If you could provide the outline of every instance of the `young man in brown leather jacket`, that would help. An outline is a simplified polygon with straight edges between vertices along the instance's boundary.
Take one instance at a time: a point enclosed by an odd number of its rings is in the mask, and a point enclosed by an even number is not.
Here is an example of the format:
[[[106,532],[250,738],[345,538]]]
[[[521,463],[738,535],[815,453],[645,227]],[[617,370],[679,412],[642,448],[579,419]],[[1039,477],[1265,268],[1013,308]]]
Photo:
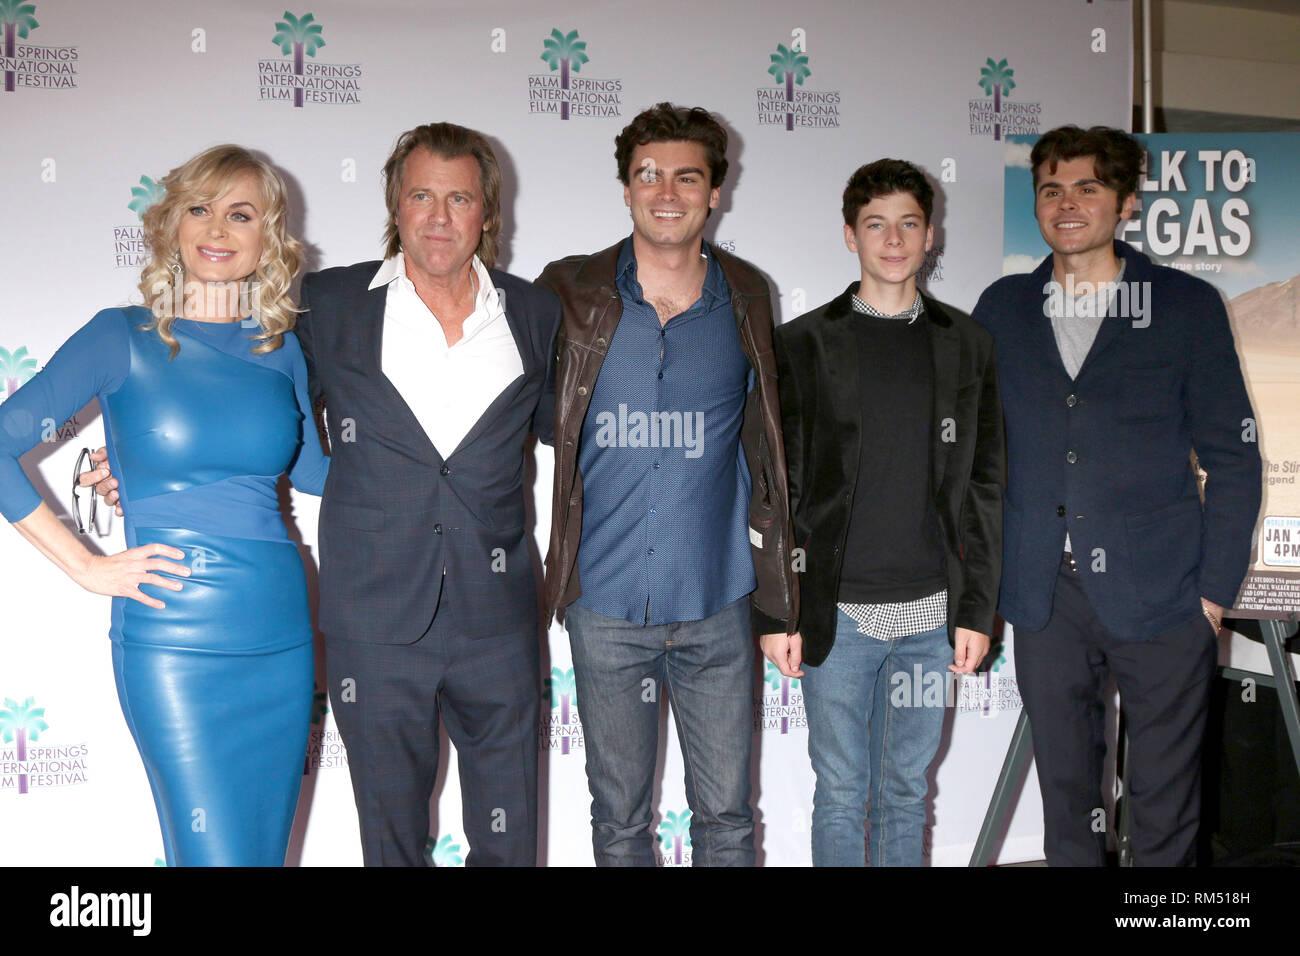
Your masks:
[[[618,172],[633,222],[632,236],[596,254],[570,257],[550,264],[537,281],[560,297],[564,315],[557,339],[556,470],[546,590],[549,611],[565,613],[585,734],[596,862],[602,865],[654,865],[651,797],[657,746],[660,689],[671,701],[683,752],[694,864],[752,866],[754,855],[750,779],[755,634],[793,633],[798,604],[789,557],[789,514],[767,283],[753,267],[701,240],[726,172],[726,132],[708,112],[662,103],[638,115],[616,140]]]

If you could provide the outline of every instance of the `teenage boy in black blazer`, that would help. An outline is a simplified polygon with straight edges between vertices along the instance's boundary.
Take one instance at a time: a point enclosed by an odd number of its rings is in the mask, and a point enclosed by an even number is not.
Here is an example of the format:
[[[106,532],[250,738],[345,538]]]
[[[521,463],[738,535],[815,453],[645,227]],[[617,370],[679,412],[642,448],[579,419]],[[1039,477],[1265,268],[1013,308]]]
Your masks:
[[[786,676],[802,678],[816,782],[812,831],[814,865],[864,865],[863,823],[869,817],[871,865],[921,865],[928,768],[939,746],[950,672],[972,674],[989,650],[999,584],[1005,449],[992,337],[965,314],[918,292],[916,276],[932,243],[933,190],[917,166],[885,158],[856,170],[843,193],[844,243],[859,259],[862,279],[829,303],[777,328],[775,341],[795,543],[803,605],[798,635],[765,635],[762,651]]]

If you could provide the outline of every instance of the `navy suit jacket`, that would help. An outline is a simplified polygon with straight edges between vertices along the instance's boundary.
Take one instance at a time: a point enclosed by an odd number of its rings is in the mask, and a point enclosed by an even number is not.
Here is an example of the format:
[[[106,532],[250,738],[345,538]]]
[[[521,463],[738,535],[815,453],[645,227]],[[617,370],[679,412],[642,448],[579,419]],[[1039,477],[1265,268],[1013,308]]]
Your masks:
[[[1199,597],[1231,607],[1248,568],[1254,526],[1261,501],[1262,471],[1252,412],[1222,299],[1208,282],[1157,264],[1125,243],[1115,244],[1126,265],[1123,282],[1142,299],[1130,299],[1130,316],[1107,315],[1075,380],[1066,373],[1044,304],[1053,264],[1050,256],[1032,274],[1003,277],[984,291],[972,315],[993,333],[1006,426],[1009,471],[1005,497],[1003,575],[998,610],[1013,625],[1036,631],[1047,624],[1067,530],[1089,601],[1103,626],[1116,640],[1141,641],[1200,615]],[[1208,475],[1203,506],[1189,457],[1193,450]],[[1135,302],[1145,314],[1133,315]]]
[[[320,629],[329,637],[397,645],[417,641],[432,623],[443,590],[453,606],[457,628],[471,638],[518,632],[536,627],[538,608],[532,551],[526,536],[523,447],[530,430],[546,443],[552,442],[554,409],[554,339],[561,312],[553,294],[517,277],[493,269],[492,280],[503,293],[506,317],[522,361],[523,373],[498,395],[457,447],[443,458],[381,367],[382,336],[387,287],[367,289],[381,263],[374,261],[312,273],[304,278],[297,331],[307,363],[312,401],[325,400],[332,456],[320,516]]]

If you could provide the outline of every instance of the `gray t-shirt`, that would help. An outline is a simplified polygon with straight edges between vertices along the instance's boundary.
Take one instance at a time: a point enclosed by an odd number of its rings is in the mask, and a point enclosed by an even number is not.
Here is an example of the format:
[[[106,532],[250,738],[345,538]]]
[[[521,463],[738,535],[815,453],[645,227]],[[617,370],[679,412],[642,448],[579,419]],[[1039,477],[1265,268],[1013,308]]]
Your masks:
[[[1065,310],[1052,309],[1050,318],[1055,339],[1064,365],[1071,378],[1076,377],[1094,342],[1101,325],[1113,302],[1114,286],[1121,282],[1126,268],[1126,261],[1121,260],[1119,271],[1109,283],[1100,284],[1100,290],[1106,294],[1107,307],[1103,309],[1092,307],[1093,303],[1089,303],[1087,308],[1079,307],[1078,303],[1082,296],[1077,297],[1070,315],[1063,314]],[[1058,293],[1048,299],[1048,304],[1064,302],[1064,294]],[[1052,285],[1060,286],[1053,281]]]

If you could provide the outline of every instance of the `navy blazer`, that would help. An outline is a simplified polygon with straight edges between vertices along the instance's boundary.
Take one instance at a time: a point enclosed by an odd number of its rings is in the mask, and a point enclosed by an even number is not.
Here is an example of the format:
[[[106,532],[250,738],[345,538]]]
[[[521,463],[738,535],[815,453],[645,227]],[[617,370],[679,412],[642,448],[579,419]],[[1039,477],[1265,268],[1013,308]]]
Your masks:
[[[417,641],[432,623],[443,590],[455,607],[456,627],[471,638],[535,628],[538,608],[532,550],[526,536],[523,448],[530,430],[546,443],[552,442],[554,406],[554,340],[561,312],[553,294],[511,274],[492,270],[492,280],[502,292],[507,320],[521,357],[524,372],[498,395],[456,448],[444,459],[381,367],[383,321],[388,286],[367,289],[381,263],[374,261],[312,273],[304,278],[297,330],[308,368],[312,401],[325,400],[332,457],[320,514],[320,629],[329,637],[397,645]]]
[[[1230,608],[1248,568],[1254,526],[1261,502],[1262,471],[1252,412],[1223,302],[1213,286],[1188,274],[1157,264],[1125,243],[1116,242],[1116,253],[1125,260],[1124,284],[1130,284],[1130,316],[1107,315],[1075,380],[1066,373],[1044,305],[1054,262],[1050,256],[1031,274],[1003,277],[984,291],[972,315],[994,334],[1006,428],[1009,469],[1005,500],[1003,573],[999,611],[1013,625],[1036,631],[1047,624],[1067,530],[1088,598],[1103,627],[1118,640],[1141,641],[1200,615],[1200,596]],[[1208,475],[1203,506],[1190,458],[1193,450]]]

